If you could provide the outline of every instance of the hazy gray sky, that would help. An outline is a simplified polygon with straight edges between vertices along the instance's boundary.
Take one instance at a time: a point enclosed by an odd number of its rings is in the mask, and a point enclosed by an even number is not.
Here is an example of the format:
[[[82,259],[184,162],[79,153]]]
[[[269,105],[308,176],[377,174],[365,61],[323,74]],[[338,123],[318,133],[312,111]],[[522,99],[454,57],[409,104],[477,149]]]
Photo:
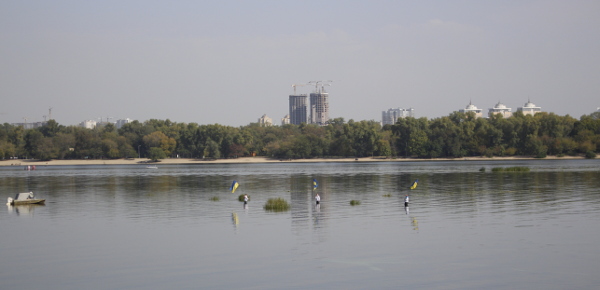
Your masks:
[[[515,110],[530,100],[544,110],[578,118],[600,108],[600,1],[297,1],[8,1],[0,1],[0,123],[42,121],[51,106],[53,119],[64,125],[74,125],[84,120],[101,118],[166,119],[176,122],[245,126],[266,113],[277,125],[288,112],[288,96],[294,92],[291,85],[317,80],[334,80],[326,89],[330,94],[330,116],[358,120],[381,120],[381,111],[394,107],[414,108],[417,117],[438,118],[463,108],[471,101],[485,112],[499,101]],[[310,87],[299,87],[297,93],[310,93]]]

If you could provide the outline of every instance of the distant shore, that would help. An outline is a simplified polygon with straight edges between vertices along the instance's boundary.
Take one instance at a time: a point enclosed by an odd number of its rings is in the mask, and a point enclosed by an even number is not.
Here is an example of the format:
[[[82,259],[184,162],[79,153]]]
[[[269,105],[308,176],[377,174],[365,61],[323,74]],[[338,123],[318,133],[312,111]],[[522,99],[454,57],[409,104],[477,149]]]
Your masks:
[[[373,157],[351,158],[322,158],[300,159],[276,159],[264,157],[246,157],[227,159],[202,159],[172,158],[162,159],[158,162],[153,162],[146,158],[116,159],[110,159],[100,160],[96,159],[70,160],[58,160],[42,161],[31,159],[4,160],[0,161],[0,166],[22,166],[33,165],[37,166],[54,165],[133,165],[186,164],[233,164],[256,163],[310,163],[333,162],[412,162],[435,161],[491,161],[530,160],[569,160],[586,159],[582,156],[565,156],[563,157],[549,156],[540,159],[526,156],[512,156],[510,157],[474,157],[452,158],[419,159],[415,158],[393,158]]]

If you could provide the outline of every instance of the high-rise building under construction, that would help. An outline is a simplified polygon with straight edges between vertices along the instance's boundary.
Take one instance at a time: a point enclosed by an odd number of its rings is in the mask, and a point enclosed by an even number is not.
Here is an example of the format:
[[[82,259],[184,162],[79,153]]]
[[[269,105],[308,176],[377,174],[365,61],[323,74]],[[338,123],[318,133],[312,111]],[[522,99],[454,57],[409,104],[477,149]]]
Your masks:
[[[306,84],[293,84],[294,94],[289,96],[289,109],[290,123],[293,124],[298,125],[302,123],[307,123],[316,124],[322,126],[327,125],[329,121],[329,112],[328,93],[325,91],[324,86],[328,86],[331,81],[312,81]],[[308,85],[315,85],[315,92],[310,94],[310,107],[307,108],[307,94],[296,94],[296,87],[301,86],[305,86]],[[307,111],[311,115],[307,118]]]
[[[289,95],[289,108],[290,124],[300,125],[302,123],[308,123],[307,114],[307,94],[303,94],[299,95]]]
[[[310,113],[310,119],[312,124],[316,124],[322,126],[327,124],[329,120],[329,112],[328,93],[322,91],[318,91],[318,92],[310,94],[310,106],[311,110]]]
[[[328,80],[329,81],[312,81],[308,84],[315,84],[315,92],[310,94],[310,123],[322,126],[327,125],[329,121],[329,104],[328,99],[329,95],[325,90],[325,86],[329,86],[332,81]]]

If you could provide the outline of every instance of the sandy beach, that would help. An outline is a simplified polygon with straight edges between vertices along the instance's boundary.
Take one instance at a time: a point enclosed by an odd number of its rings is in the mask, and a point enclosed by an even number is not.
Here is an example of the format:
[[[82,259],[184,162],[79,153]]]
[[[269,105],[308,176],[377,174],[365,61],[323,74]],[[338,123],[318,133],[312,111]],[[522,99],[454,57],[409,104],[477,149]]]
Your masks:
[[[92,160],[61,160],[41,161],[33,159],[5,160],[0,161],[0,166],[22,166],[33,165],[37,166],[50,165],[147,165],[151,164],[155,165],[160,164],[229,164],[258,163],[290,163],[311,162],[315,163],[324,162],[414,162],[437,161],[488,161],[492,162],[496,161],[519,160],[550,160],[554,159],[562,160],[585,159],[581,156],[567,156],[561,157],[551,156],[541,159],[523,156],[513,156],[511,157],[495,157],[491,158],[485,157],[443,158],[430,159],[402,158],[365,157],[361,158],[324,158],[302,159],[275,159],[264,157],[245,157],[229,159],[197,159],[175,158],[162,159],[158,162],[151,162],[151,160],[145,158]]]

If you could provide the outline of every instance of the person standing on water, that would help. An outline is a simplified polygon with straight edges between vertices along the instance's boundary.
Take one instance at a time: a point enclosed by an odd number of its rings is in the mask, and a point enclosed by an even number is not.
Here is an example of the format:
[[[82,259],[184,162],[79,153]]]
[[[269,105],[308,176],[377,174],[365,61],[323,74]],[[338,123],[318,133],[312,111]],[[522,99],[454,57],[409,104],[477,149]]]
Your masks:
[[[319,205],[320,203],[320,197],[318,193],[317,193],[315,197],[316,203],[316,205]]]
[[[404,199],[404,203],[405,207],[408,207],[409,203],[409,195],[406,195]]]

